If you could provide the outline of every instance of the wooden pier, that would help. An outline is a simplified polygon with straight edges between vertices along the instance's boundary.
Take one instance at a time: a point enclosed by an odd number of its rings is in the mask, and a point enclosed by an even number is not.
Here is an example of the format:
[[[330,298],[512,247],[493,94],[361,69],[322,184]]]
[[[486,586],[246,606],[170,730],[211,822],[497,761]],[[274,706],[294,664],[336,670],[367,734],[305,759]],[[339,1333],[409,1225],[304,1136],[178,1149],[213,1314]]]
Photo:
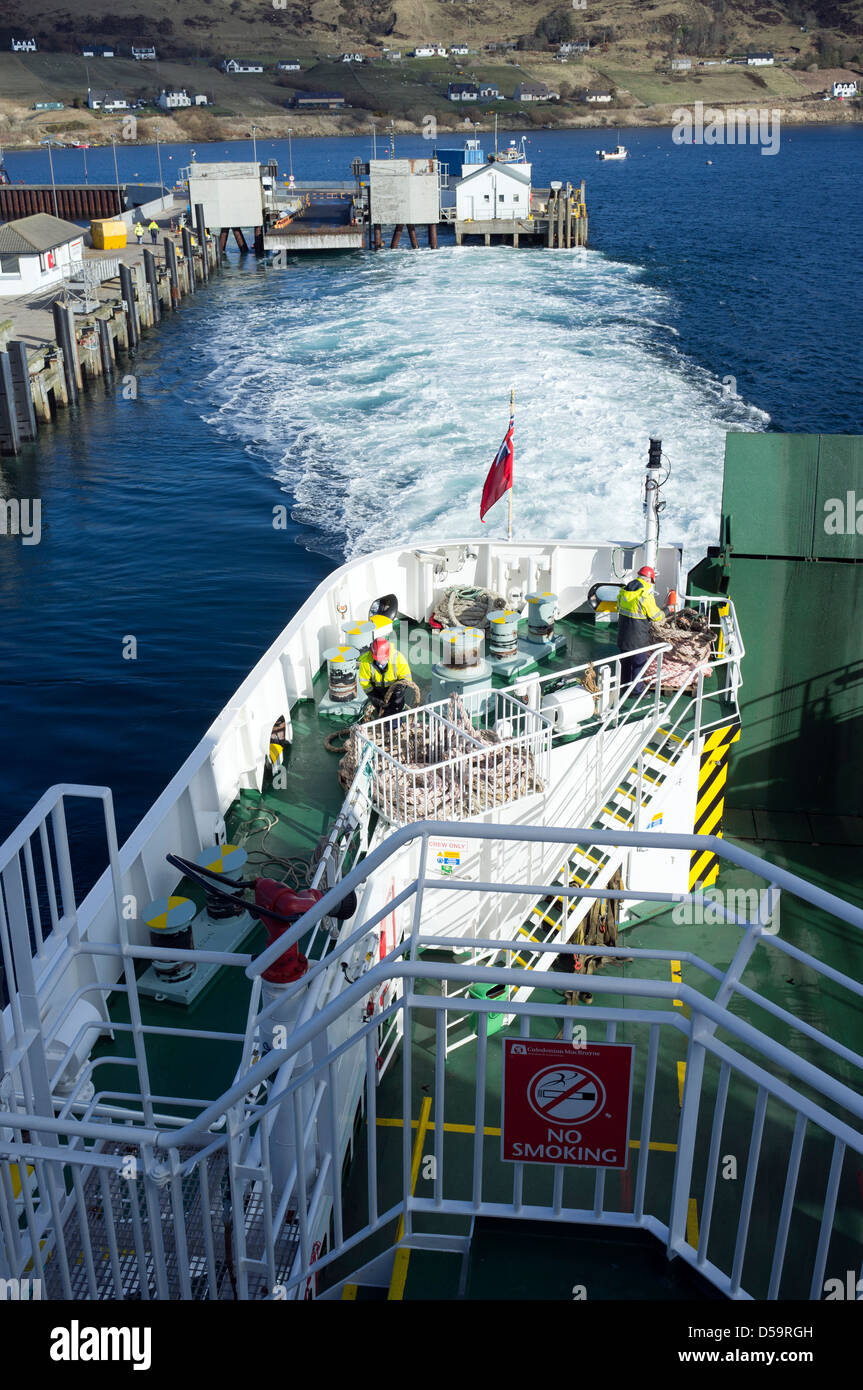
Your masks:
[[[481,238],[484,245],[501,244],[542,246],[551,249],[567,249],[588,245],[588,223],[585,199],[585,186],[583,180],[578,188],[568,184],[558,189],[532,189],[530,217],[482,220],[460,220],[453,218],[450,224],[454,227],[456,243],[459,246]]]
[[[162,245],[129,246],[115,251],[86,250],[82,278],[33,295],[0,300],[0,454],[18,454],[23,444],[37,438],[39,422],[49,422],[58,407],[78,404],[86,383],[122,372],[121,355],[133,352],[143,333],[180,308],[182,300],[207,283],[211,274],[221,271],[222,259],[218,243],[200,223],[195,241],[188,227],[181,234],[164,231],[171,218],[161,215]]]

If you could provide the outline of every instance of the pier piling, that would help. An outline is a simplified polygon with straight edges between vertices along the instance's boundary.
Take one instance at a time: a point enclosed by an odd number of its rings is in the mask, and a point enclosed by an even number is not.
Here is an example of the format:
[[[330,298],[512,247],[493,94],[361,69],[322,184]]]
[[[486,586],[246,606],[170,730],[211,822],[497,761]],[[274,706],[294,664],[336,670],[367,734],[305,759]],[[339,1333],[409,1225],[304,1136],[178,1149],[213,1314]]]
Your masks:
[[[208,252],[205,217],[203,204],[199,202],[194,205],[195,222],[198,240],[201,252],[202,283],[207,284],[209,279]]]
[[[133,349],[138,346],[139,334],[134,292],[130,267],[121,261],[120,268],[120,279],[126,317],[128,346]]]
[[[73,352],[68,313],[65,306],[57,300],[52,306],[56,340],[62,355],[63,377],[68,404],[78,404],[78,390],[77,375],[74,368],[74,360],[77,354]]]
[[[37,429],[35,412],[30,383],[29,367],[26,344],[18,340],[12,340],[7,345],[13,389],[15,410],[17,415],[20,439],[28,441],[36,439]]]
[[[96,320],[99,345],[99,351],[102,373],[104,377],[113,375],[114,362],[111,336],[108,323],[104,317],[100,317]]]
[[[16,455],[20,450],[21,441],[16,410],[10,359],[6,352],[0,352],[0,453]]]
[[[184,226],[182,232],[183,251],[188,283],[188,292],[193,295],[196,291],[196,282],[193,251],[191,235],[189,228]]]
[[[153,320],[157,325],[161,320],[161,310],[159,300],[159,294],[156,270],[156,261],[153,252],[149,249],[144,249],[143,254],[145,273],[152,301]]]
[[[179,275],[175,242],[166,236],[164,242],[166,261],[169,270],[171,301],[172,309],[176,311],[179,307],[180,293]]]

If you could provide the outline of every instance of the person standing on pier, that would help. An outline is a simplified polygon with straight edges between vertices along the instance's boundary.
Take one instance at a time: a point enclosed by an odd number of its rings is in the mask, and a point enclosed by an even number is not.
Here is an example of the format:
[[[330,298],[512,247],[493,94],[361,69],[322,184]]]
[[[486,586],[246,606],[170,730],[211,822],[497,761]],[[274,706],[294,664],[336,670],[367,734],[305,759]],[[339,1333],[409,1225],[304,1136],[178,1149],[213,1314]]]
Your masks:
[[[137,240],[137,244],[141,246],[143,242],[144,232],[144,228],[139,218],[134,227],[134,232]]]
[[[156,245],[159,230],[157,222],[153,219],[148,225],[148,230],[150,231],[152,244]]]

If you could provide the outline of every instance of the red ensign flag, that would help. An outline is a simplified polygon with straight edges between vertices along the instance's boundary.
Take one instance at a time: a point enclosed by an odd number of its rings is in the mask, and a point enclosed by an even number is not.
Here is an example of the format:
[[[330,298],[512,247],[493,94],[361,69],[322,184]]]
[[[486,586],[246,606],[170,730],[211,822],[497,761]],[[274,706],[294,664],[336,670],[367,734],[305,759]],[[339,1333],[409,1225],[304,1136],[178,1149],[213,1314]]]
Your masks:
[[[484,484],[481,503],[480,518],[482,523],[487,513],[502,496],[513,487],[514,445],[513,441],[514,427],[514,416],[511,414],[507,433],[498,451]]]

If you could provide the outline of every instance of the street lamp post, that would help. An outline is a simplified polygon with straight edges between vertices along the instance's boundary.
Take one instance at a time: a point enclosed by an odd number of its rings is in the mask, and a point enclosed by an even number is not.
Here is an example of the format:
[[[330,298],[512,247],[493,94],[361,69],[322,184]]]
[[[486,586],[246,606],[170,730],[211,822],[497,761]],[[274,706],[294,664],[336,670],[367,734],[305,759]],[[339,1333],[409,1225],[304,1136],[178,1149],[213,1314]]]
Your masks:
[[[59,217],[58,205],[53,164],[52,151],[53,140],[49,138],[47,145],[52,188],[53,204],[55,217]]]
[[[293,178],[292,147],[292,130],[289,128],[287,132],[289,147],[289,177]]]
[[[112,132],[111,137],[115,175],[115,180],[117,196],[117,215],[121,216],[123,212],[122,201],[120,187],[116,143],[116,135]]]
[[[160,133],[157,125],[154,129],[156,145],[160,194],[160,205],[163,211],[165,206],[163,175],[162,171],[160,147]]]
[[[256,139],[256,133],[259,128],[255,125],[252,125],[250,133],[253,143],[253,162],[257,164]]]

